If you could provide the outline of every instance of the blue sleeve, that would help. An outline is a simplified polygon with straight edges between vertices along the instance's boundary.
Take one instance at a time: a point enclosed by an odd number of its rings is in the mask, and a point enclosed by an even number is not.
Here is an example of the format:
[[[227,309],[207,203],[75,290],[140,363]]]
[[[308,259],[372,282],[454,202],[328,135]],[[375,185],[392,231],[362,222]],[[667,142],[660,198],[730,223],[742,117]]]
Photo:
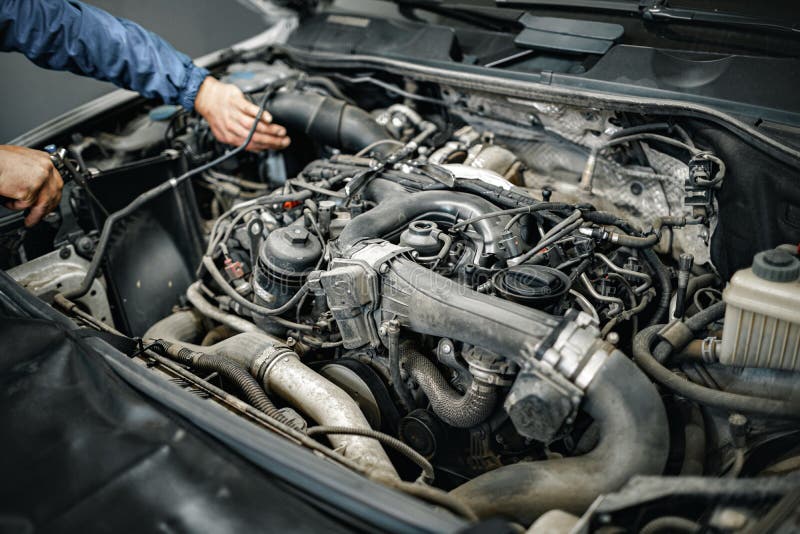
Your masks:
[[[45,68],[68,71],[113,83],[120,87],[133,90],[149,98],[157,97],[170,104],[178,104],[192,110],[197,92],[208,71],[194,65],[190,58],[174,49],[170,44],[132,21],[117,18],[102,10],[74,0],[0,0],[0,50],[21,52],[38,65]]]

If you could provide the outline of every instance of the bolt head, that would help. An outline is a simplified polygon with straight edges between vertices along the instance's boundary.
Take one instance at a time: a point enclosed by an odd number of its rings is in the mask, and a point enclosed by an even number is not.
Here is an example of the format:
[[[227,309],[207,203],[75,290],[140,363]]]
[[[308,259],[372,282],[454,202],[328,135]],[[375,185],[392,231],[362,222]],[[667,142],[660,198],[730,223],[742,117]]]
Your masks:
[[[734,424],[738,426],[744,426],[747,422],[747,418],[743,415],[739,413],[734,413],[729,416],[729,420],[730,424]]]
[[[305,228],[297,227],[293,228],[289,235],[290,242],[293,244],[305,244],[308,238],[309,232]]]
[[[44,218],[44,222],[53,226],[56,226],[60,224],[62,219],[60,213],[56,211],[54,211],[47,214]]]
[[[92,239],[87,236],[83,236],[76,241],[76,246],[79,251],[83,253],[87,253],[91,251],[93,247]]]

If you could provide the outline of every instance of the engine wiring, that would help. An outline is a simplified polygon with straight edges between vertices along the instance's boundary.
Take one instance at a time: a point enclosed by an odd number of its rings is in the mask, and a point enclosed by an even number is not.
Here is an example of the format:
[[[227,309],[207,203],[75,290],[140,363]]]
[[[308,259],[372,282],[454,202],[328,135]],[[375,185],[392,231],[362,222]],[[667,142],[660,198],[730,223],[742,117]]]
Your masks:
[[[756,450],[750,424],[766,435],[800,417],[797,402],[748,389],[743,378],[727,376],[721,340],[731,329],[720,277],[706,254],[719,215],[716,204],[728,170],[725,159],[682,121],[630,123],[601,132],[591,146],[542,129],[534,143],[572,143],[583,167],[558,180],[534,170],[531,161],[542,154],[467,119],[493,114],[456,109],[464,102],[434,98],[436,86],[394,85],[372,73],[296,73],[255,89],[260,109],[244,143],[221,153],[198,118],[185,113],[168,125],[165,142],[176,148],[193,135],[202,158],[188,171],[145,192],[106,218],[81,287],[56,296],[56,304],[89,326],[126,337],[78,307],[76,301],[87,294],[105,259],[113,227],[145,204],[194,177],[206,237],[190,285],[172,313],[151,324],[136,357],[172,376],[179,377],[235,412],[361,474],[445,508],[472,521],[500,514],[526,525],[550,508],[584,510],[600,495],[616,491],[622,478],[663,475],[742,478],[765,468],[748,456]],[[265,157],[244,154],[267,104],[282,99],[271,115],[306,144],[288,149],[281,159],[282,173],[272,173]],[[653,530],[688,520],[646,513],[639,520]],[[652,185],[652,191],[627,192],[628,179]],[[624,184],[616,197],[599,194],[615,179]],[[734,437],[712,447],[704,438],[712,433]],[[679,170],[649,167],[660,156]],[[785,386],[774,363],[764,373]],[[687,192],[683,202],[675,202],[676,183]],[[630,172],[609,178],[610,169]],[[787,456],[800,455],[794,444]]]
[[[88,293],[103,261],[112,231],[116,223],[167,191],[177,188],[183,182],[212,168],[244,151],[251,142],[270,97],[287,80],[280,80],[266,90],[259,104],[257,113],[252,125],[249,130],[244,142],[237,147],[200,166],[191,169],[179,176],[152,188],[140,194],[124,207],[108,215],[103,225],[100,236],[85,276],[80,286],[74,290],[65,294],[66,298],[75,299],[81,297]]]

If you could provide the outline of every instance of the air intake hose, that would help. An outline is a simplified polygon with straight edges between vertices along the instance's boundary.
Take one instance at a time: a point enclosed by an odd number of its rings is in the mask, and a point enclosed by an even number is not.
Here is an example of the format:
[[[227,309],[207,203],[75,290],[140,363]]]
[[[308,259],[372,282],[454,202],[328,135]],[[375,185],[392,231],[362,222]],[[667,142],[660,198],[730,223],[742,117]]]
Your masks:
[[[668,425],[665,410],[655,387],[637,367],[619,351],[614,351],[604,363],[586,390],[583,408],[599,426],[601,434],[598,444],[592,451],[582,456],[537,462],[524,462],[502,467],[479,476],[453,490],[452,494],[467,503],[482,518],[500,515],[528,525],[546,511],[557,509],[581,515],[598,495],[617,490],[635,475],[659,474],[665,466],[669,445]]]
[[[421,192],[391,196],[382,201],[374,208],[354,218],[345,226],[338,240],[339,250],[346,250],[361,240],[381,237],[404,226],[423,215],[436,214],[447,216],[452,222],[467,219],[497,211],[497,207],[490,202],[476,195],[446,191],[423,191]],[[481,237],[487,252],[495,252],[495,243],[499,240],[506,224],[510,220],[510,216],[498,216],[476,221],[472,226]]]
[[[405,258],[399,256],[391,261],[391,267],[383,277],[381,309],[385,316],[396,316],[403,326],[419,333],[452,338],[477,346],[487,348],[512,360],[524,363],[531,355],[536,344],[548,337],[560,323],[561,319],[540,311],[492,296],[479,293],[431,271]]]
[[[346,153],[355,153],[371,144],[391,137],[385,129],[380,125],[364,110],[346,103],[342,100],[313,93],[287,92],[279,92],[270,101],[269,110],[275,122],[285,126],[288,130],[303,132],[318,143],[339,148]]]

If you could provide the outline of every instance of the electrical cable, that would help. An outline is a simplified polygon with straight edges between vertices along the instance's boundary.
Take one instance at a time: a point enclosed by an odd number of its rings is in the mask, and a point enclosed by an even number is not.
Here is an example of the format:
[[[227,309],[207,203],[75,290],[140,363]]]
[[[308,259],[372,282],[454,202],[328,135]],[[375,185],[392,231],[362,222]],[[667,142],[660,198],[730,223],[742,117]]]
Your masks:
[[[238,293],[228,282],[216,266],[213,260],[210,256],[204,256],[202,261],[203,265],[215,281],[228,296],[247,310],[258,315],[270,317],[283,314],[292,309],[309,290],[308,284],[304,284],[286,303],[277,308],[267,308],[257,304],[248,300]]]
[[[372,143],[368,145],[355,154],[355,157],[359,157],[364,155],[368,153],[373,149],[378,146],[389,143],[397,145],[402,147],[405,144],[395,139],[386,138],[388,139],[379,140]]]
[[[175,189],[182,183],[192,177],[204,172],[242,152],[251,142],[269,99],[280,85],[284,84],[288,80],[284,79],[270,84],[264,94],[259,105],[258,112],[245,140],[242,144],[209,162],[194,168],[177,177],[164,182],[142,193],[123,208],[112,213],[105,219],[98,243],[84,278],[79,287],[64,294],[68,299],[75,299],[84,296],[90,289],[99,269],[109,243],[112,231],[116,223],[150,201],[171,189]]]
[[[384,445],[394,449],[404,455],[421,468],[422,472],[421,479],[426,483],[431,483],[434,479],[434,469],[430,462],[418,452],[402,441],[387,434],[367,428],[356,428],[332,426],[316,426],[308,428],[307,432],[307,436],[339,434],[360,436],[375,439]]]
[[[550,210],[556,211],[573,210],[575,206],[565,203],[559,203],[541,202],[541,203],[486,213],[467,219],[458,222],[452,226],[451,230],[457,230],[488,218],[510,215],[529,214],[537,211]]]
[[[369,76],[364,76],[353,78],[347,76],[339,73],[331,73],[331,75],[348,83],[357,84],[370,83],[391,92],[409,99],[436,104],[446,107],[449,104],[443,100],[415,94],[404,90],[391,84]]]

